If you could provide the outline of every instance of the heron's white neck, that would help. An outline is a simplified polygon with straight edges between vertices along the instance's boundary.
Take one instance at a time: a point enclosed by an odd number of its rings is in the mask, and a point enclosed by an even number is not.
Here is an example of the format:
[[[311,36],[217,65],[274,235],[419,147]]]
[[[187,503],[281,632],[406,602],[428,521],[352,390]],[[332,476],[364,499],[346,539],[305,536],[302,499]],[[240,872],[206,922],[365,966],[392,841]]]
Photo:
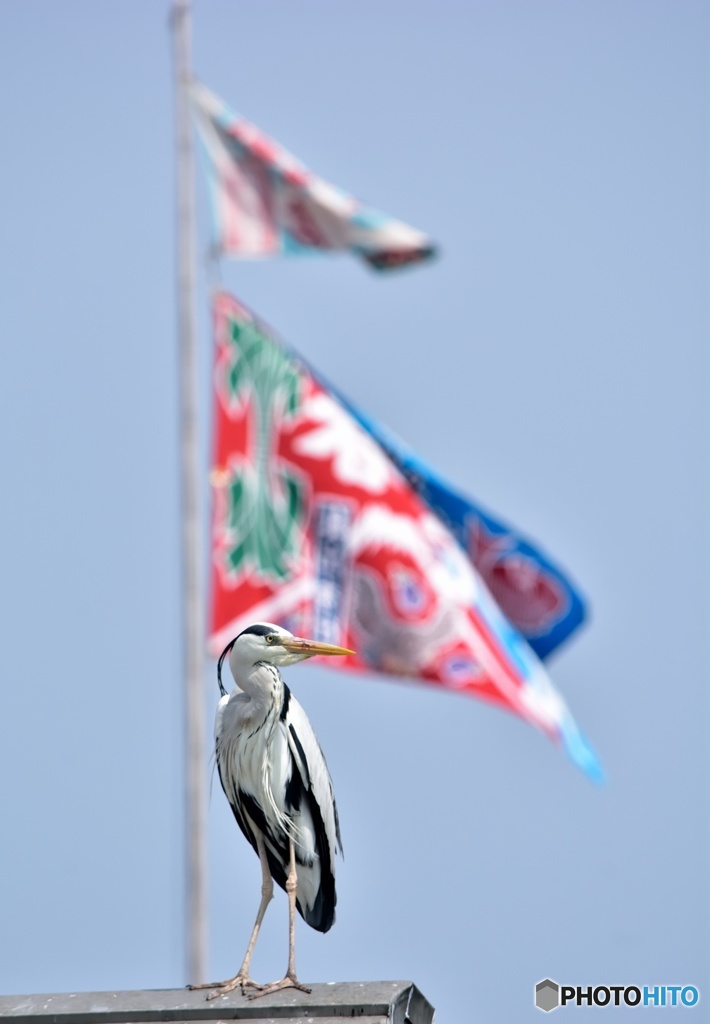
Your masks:
[[[240,666],[233,674],[237,686],[247,694],[253,702],[254,709],[262,709],[266,713],[275,703],[280,709],[283,692],[283,681],[277,668],[264,662],[259,662],[248,667]]]

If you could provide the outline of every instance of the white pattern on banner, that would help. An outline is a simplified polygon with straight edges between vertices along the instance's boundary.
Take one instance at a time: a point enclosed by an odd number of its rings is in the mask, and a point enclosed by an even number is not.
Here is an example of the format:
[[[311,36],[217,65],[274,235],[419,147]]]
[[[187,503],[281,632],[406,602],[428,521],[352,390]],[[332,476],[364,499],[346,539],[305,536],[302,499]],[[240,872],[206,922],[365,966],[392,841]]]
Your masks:
[[[316,513],[316,584],[314,602],[314,639],[323,642],[341,644],[341,623],[343,619],[343,598],[346,551],[346,542],[352,519],[351,511],[346,504],[338,502],[321,502]]]

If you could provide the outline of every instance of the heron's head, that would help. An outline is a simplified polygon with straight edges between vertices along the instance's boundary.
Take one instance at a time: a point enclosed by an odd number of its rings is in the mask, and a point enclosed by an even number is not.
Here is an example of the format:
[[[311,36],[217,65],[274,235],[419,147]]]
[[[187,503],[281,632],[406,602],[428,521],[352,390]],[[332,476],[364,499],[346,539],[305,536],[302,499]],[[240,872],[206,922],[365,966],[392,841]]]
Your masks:
[[[245,629],[226,646],[218,661],[218,679],[221,692],[225,693],[221,676],[221,670],[224,659],[228,654],[230,668],[237,684],[241,675],[260,663],[265,663],[281,667],[291,665],[317,655],[348,655],[356,652],[334,645],[297,637],[285,629],[272,623],[257,623]]]

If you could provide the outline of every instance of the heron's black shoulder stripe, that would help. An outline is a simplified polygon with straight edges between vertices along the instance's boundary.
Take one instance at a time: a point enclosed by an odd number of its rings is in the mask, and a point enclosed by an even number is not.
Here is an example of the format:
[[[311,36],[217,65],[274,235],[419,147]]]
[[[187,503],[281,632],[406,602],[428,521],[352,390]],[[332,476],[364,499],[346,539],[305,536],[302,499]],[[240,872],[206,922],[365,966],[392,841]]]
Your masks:
[[[311,788],[311,782],[308,764],[302,745],[294,728],[293,724],[289,724],[289,730],[299,755],[300,760],[303,767],[304,776],[303,778],[303,782],[307,790]]]
[[[303,798],[306,793],[303,780],[292,753],[289,750],[291,765],[291,773],[285,789],[285,797],[286,803],[293,813],[300,810]]]
[[[290,690],[284,681],[283,686],[283,696],[282,705],[279,717],[282,722],[286,720],[291,696]]]

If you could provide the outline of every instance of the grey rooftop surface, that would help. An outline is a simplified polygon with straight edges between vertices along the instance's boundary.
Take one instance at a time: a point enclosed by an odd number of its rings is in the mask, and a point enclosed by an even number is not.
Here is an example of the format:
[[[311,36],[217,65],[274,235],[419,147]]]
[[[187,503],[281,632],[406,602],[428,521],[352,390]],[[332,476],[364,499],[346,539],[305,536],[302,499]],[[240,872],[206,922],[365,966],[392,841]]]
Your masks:
[[[434,1010],[415,985],[407,981],[383,982],[314,984],[310,994],[291,989],[253,1000],[236,991],[207,1002],[205,991],[190,991],[186,989],[12,996],[0,996],[0,1020],[26,1024],[146,1024],[150,1022],[227,1021],[236,1020],[270,1022],[281,1024],[342,1024],[343,1018],[357,1019],[361,1024],[433,1024]]]

